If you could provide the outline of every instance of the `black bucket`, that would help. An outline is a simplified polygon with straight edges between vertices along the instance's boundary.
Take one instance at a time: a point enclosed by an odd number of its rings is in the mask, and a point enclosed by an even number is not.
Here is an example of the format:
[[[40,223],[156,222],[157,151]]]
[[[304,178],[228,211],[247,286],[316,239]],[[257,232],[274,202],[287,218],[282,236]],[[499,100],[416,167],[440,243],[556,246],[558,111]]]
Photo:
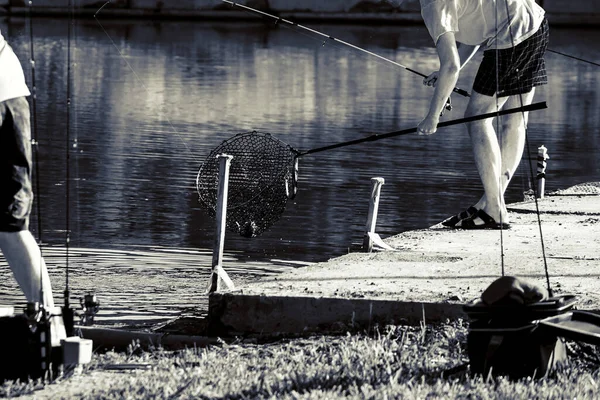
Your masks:
[[[467,343],[471,373],[477,375],[507,376],[512,379],[527,377],[543,377],[551,370],[567,361],[566,346],[562,337],[573,337],[564,328],[566,322],[572,323],[575,313],[571,312],[577,301],[576,297],[568,295],[525,305],[487,305],[480,301],[465,305],[464,309],[471,321],[467,338]],[[587,338],[591,330],[600,331],[598,324],[592,330],[590,325],[584,331],[578,330],[580,337]]]
[[[60,347],[52,347],[50,341],[50,322],[46,319],[39,320],[30,318],[25,314],[11,314],[3,313],[0,317],[0,382],[18,380],[25,383],[29,380],[46,379],[51,380],[58,376],[59,367],[62,363],[62,352]]]

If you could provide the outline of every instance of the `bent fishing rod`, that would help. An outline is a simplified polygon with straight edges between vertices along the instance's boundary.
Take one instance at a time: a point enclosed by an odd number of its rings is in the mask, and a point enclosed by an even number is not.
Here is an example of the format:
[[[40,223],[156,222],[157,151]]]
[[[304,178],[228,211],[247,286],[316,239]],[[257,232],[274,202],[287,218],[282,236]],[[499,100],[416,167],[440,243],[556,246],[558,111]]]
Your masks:
[[[275,20],[275,23],[281,22],[305,30],[333,41],[339,43],[380,59],[424,78],[428,77],[427,75],[394,61],[345,41],[303,25],[294,22],[245,5],[226,0],[220,0],[223,2],[235,7]],[[453,91],[465,97],[469,97],[470,95],[468,91],[455,87]]]
[[[238,134],[224,141],[211,151],[200,168],[196,180],[196,186],[201,206],[210,214],[216,217],[219,204],[216,188],[221,176],[227,176],[228,198],[227,202],[226,225],[228,229],[248,238],[258,236],[280,219],[284,212],[288,200],[294,199],[297,193],[299,176],[299,159],[306,155],[358,144],[417,132],[417,127],[387,133],[375,134],[357,139],[302,151],[296,149],[267,132],[250,131]],[[437,125],[438,128],[495,117],[512,113],[538,110],[547,108],[546,102],[541,102],[519,107],[442,122]],[[223,156],[232,158],[229,170],[225,173],[221,163]]]
[[[361,138],[303,151],[296,151],[295,157],[300,157],[306,155],[329,150],[365,142],[370,142],[386,138],[415,133],[418,131],[418,127],[414,127],[405,129],[381,134],[374,134]],[[484,119],[492,118],[517,112],[526,112],[544,109],[547,108],[547,103],[543,101],[519,107],[481,114],[442,122],[437,125],[437,128],[472,122]]]

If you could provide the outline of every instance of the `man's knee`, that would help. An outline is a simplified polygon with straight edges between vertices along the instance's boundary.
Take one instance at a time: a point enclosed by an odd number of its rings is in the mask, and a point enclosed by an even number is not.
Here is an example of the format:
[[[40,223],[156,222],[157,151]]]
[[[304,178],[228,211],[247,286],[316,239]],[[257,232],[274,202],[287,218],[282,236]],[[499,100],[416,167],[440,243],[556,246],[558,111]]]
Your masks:
[[[499,126],[499,130],[501,134],[511,132],[524,131],[525,128],[524,117],[522,113],[516,112],[518,113],[509,114],[501,117]]]
[[[482,133],[486,133],[492,127],[492,123],[493,119],[491,117],[486,119],[482,119],[469,122],[466,123],[467,130],[470,136],[476,135]],[[480,115],[480,113],[469,113],[468,111],[464,113],[466,118],[474,116]]]
[[[489,96],[474,92],[470,96],[469,102],[465,111],[465,117],[472,117],[493,112],[497,110],[498,107],[503,105],[497,103],[495,96]],[[489,129],[494,118],[488,118],[470,122],[466,124],[469,132],[471,134]]]

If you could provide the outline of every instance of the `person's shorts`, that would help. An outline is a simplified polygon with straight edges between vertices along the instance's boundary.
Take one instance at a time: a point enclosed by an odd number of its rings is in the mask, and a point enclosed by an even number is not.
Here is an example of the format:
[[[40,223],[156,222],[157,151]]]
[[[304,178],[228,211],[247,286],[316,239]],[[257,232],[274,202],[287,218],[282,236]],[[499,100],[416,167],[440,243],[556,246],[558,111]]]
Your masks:
[[[473,85],[473,90],[481,94],[492,96],[497,92],[497,97],[528,93],[533,87],[547,84],[547,76],[544,58],[549,38],[548,22],[545,18],[543,23],[535,34],[513,48],[496,50],[492,49],[484,51],[482,60]]]
[[[7,232],[15,232],[28,229],[29,217],[33,201],[33,196],[31,180],[32,168],[32,160],[29,105],[25,96],[5,101],[0,103],[0,231]]]

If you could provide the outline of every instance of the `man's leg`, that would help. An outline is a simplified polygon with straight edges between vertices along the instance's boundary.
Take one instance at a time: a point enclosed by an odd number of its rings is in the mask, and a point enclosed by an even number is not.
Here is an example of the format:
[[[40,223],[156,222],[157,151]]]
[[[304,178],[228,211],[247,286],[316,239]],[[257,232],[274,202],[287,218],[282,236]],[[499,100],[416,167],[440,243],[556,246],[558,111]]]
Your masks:
[[[53,307],[54,303],[50,281],[46,266],[42,256],[39,247],[32,234],[27,230],[15,232],[0,232],[0,247],[12,271],[15,278],[23,292],[28,302],[38,302],[48,307]],[[41,297],[40,282],[43,289],[43,300]]]
[[[32,158],[29,105],[25,97],[20,97],[0,103],[0,186],[2,190],[0,197],[0,248],[28,302],[38,302],[48,306],[54,306],[48,274],[37,243],[28,228],[30,213],[33,201],[31,178]],[[40,295],[40,281],[44,290],[44,299]]]
[[[484,190],[484,195],[474,207],[484,211],[498,222],[507,222],[507,216],[503,200],[500,177],[502,168],[501,150],[494,127],[494,118],[471,122],[467,124],[468,130],[471,140],[475,162]],[[466,116],[472,116],[496,111],[497,107],[502,107],[507,98],[502,98],[497,100],[495,96],[488,96],[473,92],[467,107]]]
[[[66,338],[66,331],[59,308],[55,307],[48,272],[39,247],[28,228],[33,196],[31,181],[31,171],[32,159],[30,125],[30,112],[27,100],[23,96],[0,103],[0,185],[3,191],[0,197],[0,248],[28,302],[41,303],[50,314],[50,341],[53,348],[61,345],[61,339]]]
[[[476,164],[484,189],[484,195],[474,207],[484,211],[498,222],[508,223],[508,216],[504,200],[504,193],[520,162],[523,151],[525,139],[525,126],[527,118],[527,113],[515,113],[500,117],[498,121],[490,119],[469,123],[468,128],[471,139]],[[531,104],[534,94],[534,89],[526,94],[500,98],[496,103],[496,97],[482,95],[474,91],[466,111],[467,116],[496,111],[496,107],[505,108],[511,108]],[[496,137],[495,128],[498,123],[499,137]]]
[[[525,145],[526,133],[526,129],[528,118],[528,112],[523,113],[514,113],[500,117],[500,130],[499,139],[502,157],[502,194],[504,194],[520,163]],[[509,96],[504,106],[505,109],[515,108],[531,104],[533,100],[535,92],[535,87],[530,92],[520,95]]]
[[[0,232],[0,247],[12,271],[14,276],[25,296],[28,302],[37,302],[43,305],[45,309],[54,315],[50,320],[50,339],[52,347],[57,347],[61,345],[61,340],[67,337],[62,316],[56,316],[60,314],[60,309],[55,308],[49,275],[39,247],[29,229],[15,232]],[[43,300],[41,295],[40,284],[43,289]]]

